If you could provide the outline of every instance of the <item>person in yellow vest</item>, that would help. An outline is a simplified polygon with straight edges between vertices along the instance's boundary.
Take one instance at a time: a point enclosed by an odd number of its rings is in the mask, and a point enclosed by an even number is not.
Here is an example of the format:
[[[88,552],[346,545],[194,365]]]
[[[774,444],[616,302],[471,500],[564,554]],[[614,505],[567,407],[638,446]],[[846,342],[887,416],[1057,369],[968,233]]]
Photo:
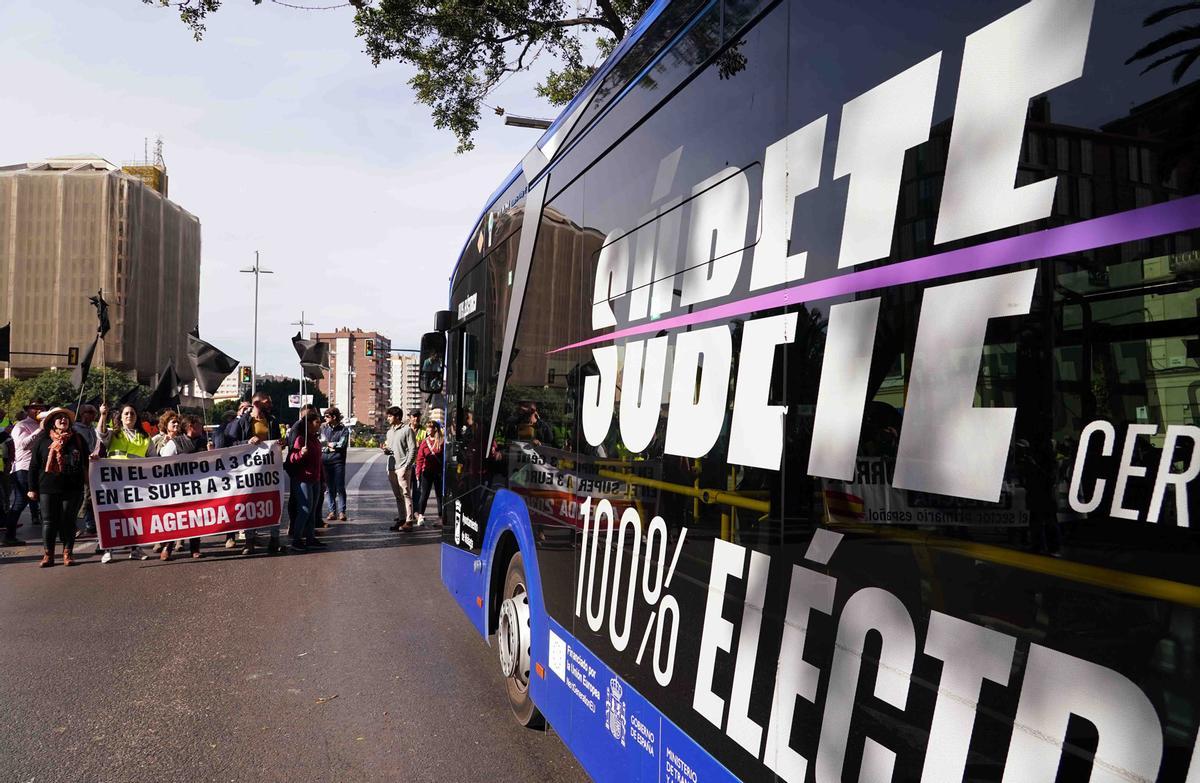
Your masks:
[[[145,433],[139,425],[139,413],[133,405],[125,404],[120,411],[118,426],[110,429],[107,415],[108,409],[106,405],[101,406],[97,433],[108,458],[119,459],[134,459],[158,456],[150,435]],[[129,559],[146,560],[150,556],[137,546],[129,547]],[[112,559],[111,549],[103,552],[101,563],[109,563]]]

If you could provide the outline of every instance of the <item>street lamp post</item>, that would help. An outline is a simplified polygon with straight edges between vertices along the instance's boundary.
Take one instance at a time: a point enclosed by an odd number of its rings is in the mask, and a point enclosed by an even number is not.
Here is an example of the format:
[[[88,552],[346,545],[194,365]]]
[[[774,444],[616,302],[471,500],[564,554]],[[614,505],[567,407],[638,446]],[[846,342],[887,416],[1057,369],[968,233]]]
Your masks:
[[[251,273],[255,275],[254,299],[254,314],[251,385],[252,398],[256,392],[257,358],[258,303],[259,283],[259,275],[273,273],[272,271],[261,268],[259,261],[259,252],[255,250],[255,263],[253,267],[239,270],[243,273]]]
[[[508,126],[528,128],[545,130],[551,127],[553,120],[516,115],[506,113],[504,119],[504,124]]]

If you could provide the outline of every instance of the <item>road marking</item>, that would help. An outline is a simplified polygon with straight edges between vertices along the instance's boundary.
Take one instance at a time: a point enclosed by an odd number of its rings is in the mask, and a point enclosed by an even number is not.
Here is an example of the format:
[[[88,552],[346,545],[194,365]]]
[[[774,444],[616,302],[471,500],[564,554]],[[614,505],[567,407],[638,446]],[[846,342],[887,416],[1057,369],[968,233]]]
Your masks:
[[[381,450],[363,464],[362,468],[358,470],[347,484],[347,495],[357,493],[363,481],[373,465],[385,455]]]

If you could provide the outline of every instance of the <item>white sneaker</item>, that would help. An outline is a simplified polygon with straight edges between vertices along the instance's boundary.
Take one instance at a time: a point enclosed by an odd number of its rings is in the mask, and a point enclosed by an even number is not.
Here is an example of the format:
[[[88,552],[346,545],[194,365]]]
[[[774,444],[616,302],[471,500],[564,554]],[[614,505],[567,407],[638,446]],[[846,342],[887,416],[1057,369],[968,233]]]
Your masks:
[[[141,547],[136,546],[130,548],[129,555],[129,560],[139,560],[144,561],[149,559],[149,555],[144,552]]]
[[[106,550],[103,554],[100,561],[103,565],[112,561],[112,554],[111,550]]]
[[[234,538],[227,538],[224,544],[224,548],[228,549],[232,549],[236,546],[236,542]]]

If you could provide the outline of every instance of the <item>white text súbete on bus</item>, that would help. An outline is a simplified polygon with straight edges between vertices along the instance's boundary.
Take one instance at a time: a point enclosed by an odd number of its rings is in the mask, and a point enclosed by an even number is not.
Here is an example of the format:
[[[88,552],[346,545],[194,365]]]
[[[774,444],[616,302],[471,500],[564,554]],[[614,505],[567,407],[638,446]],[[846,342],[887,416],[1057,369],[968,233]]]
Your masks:
[[[1014,187],[1029,99],[1081,76],[1093,12],[1090,0],[1035,0],[966,37],[935,241],[942,244],[1050,216],[1057,178]],[[1029,313],[1037,270],[1025,270],[925,289],[895,475],[895,487],[989,501],[998,500],[1016,411],[1008,408],[974,409],[973,396],[988,319]],[[729,168],[697,185],[685,205],[670,205],[653,230],[612,232],[597,261],[591,326],[596,330],[622,326],[612,305],[623,298],[624,324],[669,312],[679,287],[678,307],[687,308],[730,296],[741,274],[752,212],[748,171]],[[672,353],[664,451],[678,456],[704,457],[718,440],[724,422],[733,356],[731,327],[725,324],[593,349],[599,373],[585,378],[582,424],[587,442],[602,444],[617,412],[622,440],[633,453],[646,448],[656,431]],[[845,268],[889,255],[905,151],[928,140],[941,59],[941,51],[843,105],[833,177],[850,177],[838,267]],[[829,310],[826,350],[807,471],[814,476],[847,480],[853,476],[880,300],[873,298],[833,305]],[[767,147],[762,160],[762,192],[749,293],[803,279],[808,254],[789,238],[795,196],[818,187],[828,119],[824,115]],[[795,340],[797,314],[789,313],[744,322],[727,459],[731,463],[777,470],[782,461],[785,407],[767,403],[777,346]],[[622,391],[619,411],[615,410],[619,373]]]

